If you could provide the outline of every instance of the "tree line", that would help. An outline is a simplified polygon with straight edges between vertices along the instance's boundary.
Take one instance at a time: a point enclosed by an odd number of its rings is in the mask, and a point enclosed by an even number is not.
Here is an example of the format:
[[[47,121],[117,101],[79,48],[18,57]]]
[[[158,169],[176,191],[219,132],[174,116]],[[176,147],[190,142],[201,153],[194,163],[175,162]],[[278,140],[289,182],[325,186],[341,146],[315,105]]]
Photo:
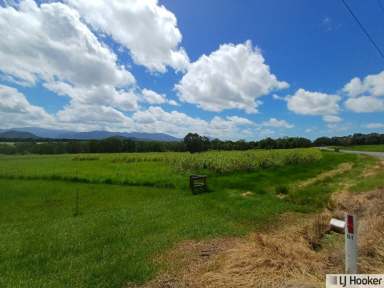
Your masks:
[[[180,152],[188,151],[192,153],[210,150],[238,150],[261,149],[281,149],[298,148],[318,146],[342,146],[359,145],[384,144],[384,134],[373,133],[369,134],[354,134],[349,136],[337,137],[321,137],[313,141],[302,137],[287,137],[275,139],[267,138],[257,141],[246,141],[242,140],[234,141],[224,141],[217,139],[213,139],[193,133],[189,133],[184,137],[184,141],[167,142],[159,141],[145,141],[115,137],[108,138],[100,140],[79,140],[29,139],[1,139],[0,148],[0,154],[51,154],[82,153],[110,153],[133,152],[165,152],[169,151]]]
[[[384,134],[375,133],[365,134],[358,133],[351,135],[347,136],[335,137],[321,137],[316,139],[313,143],[314,146],[343,146],[366,145],[371,145],[384,144]]]

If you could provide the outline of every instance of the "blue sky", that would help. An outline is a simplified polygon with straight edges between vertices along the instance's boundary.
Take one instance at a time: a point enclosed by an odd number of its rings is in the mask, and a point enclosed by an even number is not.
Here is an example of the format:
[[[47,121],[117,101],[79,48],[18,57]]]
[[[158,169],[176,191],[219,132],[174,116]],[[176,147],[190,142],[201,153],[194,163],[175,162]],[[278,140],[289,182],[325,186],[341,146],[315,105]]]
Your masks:
[[[360,29],[340,0],[313,1],[297,0],[286,1],[184,0],[159,0],[96,1],[74,0],[41,2],[28,1],[0,1],[0,31],[3,36],[0,42],[0,112],[1,128],[35,126],[86,131],[100,129],[116,131],[162,132],[180,136],[190,131],[225,139],[259,139],[265,137],[300,136],[309,137],[344,135],[357,132],[384,132],[384,61]],[[379,46],[384,50],[384,11],[376,0],[366,1],[346,0]]]

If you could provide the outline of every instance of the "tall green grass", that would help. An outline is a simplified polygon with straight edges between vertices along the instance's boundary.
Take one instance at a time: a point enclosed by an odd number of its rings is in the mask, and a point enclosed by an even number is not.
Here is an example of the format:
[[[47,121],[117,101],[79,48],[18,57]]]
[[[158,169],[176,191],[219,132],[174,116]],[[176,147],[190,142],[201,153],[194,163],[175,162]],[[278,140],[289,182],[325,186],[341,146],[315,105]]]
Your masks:
[[[227,173],[239,171],[252,171],[259,169],[296,164],[304,164],[314,162],[321,158],[321,152],[317,149],[291,149],[287,150],[261,150],[239,151],[212,151],[203,153],[189,154],[185,154],[179,158],[171,158],[172,164],[180,171],[197,171],[205,169],[217,173]]]
[[[316,149],[293,149],[289,150],[278,150],[268,151],[264,150],[238,151],[213,151],[195,154],[185,153],[143,153],[121,154],[93,154],[71,155],[38,156],[34,155],[24,156],[0,156],[0,179],[24,179],[59,180],[84,183],[96,183],[176,188],[174,187],[185,187],[184,179],[188,174],[200,172],[214,174],[220,174],[244,171],[253,171],[266,168],[297,164],[305,164],[318,161],[321,157],[321,152]]]

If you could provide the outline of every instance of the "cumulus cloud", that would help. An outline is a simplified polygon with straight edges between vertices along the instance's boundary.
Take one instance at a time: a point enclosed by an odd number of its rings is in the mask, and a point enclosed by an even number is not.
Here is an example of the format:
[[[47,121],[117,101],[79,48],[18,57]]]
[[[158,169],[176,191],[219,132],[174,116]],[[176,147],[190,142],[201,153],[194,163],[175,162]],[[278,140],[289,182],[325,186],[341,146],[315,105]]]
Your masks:
[[[323,120],[328,123],[339,123],[342,119],[336,115],[340,112],[339,102],[341,97],[337,95],[317,92],[307,91],[303,89],[298,89],[295,94],[287,97],[285,99],[287,102],[288,109],[292,111],[297,114],[306,115],[322,116]]]
[[[325,115],[324,117],[323,115],[323,120],[328,123],[338,123],[342,121],[341,117],[334,115]]]
[[[160,94],[152,90],[146,89],[144,89],[142,90],[143,100],[146,102],[150,104],[162,104],[166,102],[166,97],[164,94]]]
[[[4,85],[0,85],[0,120],[2,128],[11,128],[19,126],[31,126],[35,125],[42,126],[51,126],[54,122],[54,118],[46,112],[43,108],[33,105],[27,100],[25,96],[14,88]]]
[[[121,44],[129,50],[135,63],[143,65],[152,71],[162,72],[166,72],[166,65],[178,70],[185,70],[189,61],[186,51],[180,45],[183,36],[177,26],[177,20],[174,14],[168,10],[163,5],[159,5],[157,0],[131,0],[127,1],[115,0],[104,1],[102,0],[65,0],[66,3],[78,10],[86,22],[90,24],[95,30],[109,35],[117,42]]]
[[[333,115],[338,113],[340,109],[338,103],[340,101],[340,97],[338,95],[326,94],[324,93],[307,91],[303,89],[298,89],[295,94],[287,98],[288,105],[288,109],[298,114],[307,115]]]
[[[354,78],[344,86],[343,91],[347,93],[351,97],[356,97],[366,95],[377,97],[384,96],[384,70],[378,74],[374,75],[369,75],[362,79],[356,77]]]
[[[183,113],[176,111],[167,112],[160,107],[151,106],[146,110],[137,112],[133,114],[132,119],[135,124],[135,128],[137,131],[158,132],[167,133],[181,137],[190,132],[195,132],[203,135],[207,135],[213,137],[219,137],[225,139],[236,139],[246,128],[254,125],[254,123],[248,119],[236,116],[230,116],[225,118],[216,116],[210,120],[206,120],[191,117]]]
[[[255,123],[243,117],[235,116],[220,117],[216,116],[209,120],[205,120],[198,118],[194,118],[178,111],[172,111],[168,112],[159,107],[152,106],[145,110],[136,111],[132,116],[128,116],[120,111],[109,106],[103,105],[92,105],[72,102],[54,115],[47,113],[43,108],[30,104],[24,95],[14,88],[8,86],[0,85],[0,120],[2,124],[2,128],[12,128],[26,126],[34,126],[67,129],[78,131],[102,130],[115,131],[134,131],[157,132],[167,133],[181,137],[190,132],[196,132],[200,134],[227,139],[237,139],[239,135],[248,135],[247,129],[256,127]]]
[[[370,96],[363,96],[359,97],[346,99],[345,106],[350,110],[354,112],[362,113],[367,112],[380,112],[384,111],[384,100],[381,99],[376,97]]]
[[[365,92],[365,89],[363,84],[359,78],[356,77],[354,78],[344,86],[343,90],[348,96],[352,97],[356,97],[359,95],[360,95]]]
[[[220,46],[219,49],[207,56],[203,55],[195,62],[190,64],[187,72],[175,87],[181,101],[192,103],[205,110],[218,112],[227,109],[242,109],[249,113],[253,113],[257,112],[257,108],[261,103],[259,99],[260,97],[268,94],[272,91],[287,88],[289,85],[285,82],[278,81],[275,75],[271,73],[270,68],[266,63],[259,49],[253,47],[251,41],[244,42],[246,43],[236,45],[232,44],[225,44]]]
[[[174,106],[180,106],[180,104],[176,101],[172,99],[168,101],[168,104]]]
[[[379,112],[384,111],[384,99],[381,97],[384,97],[384,70],[380,73],[375,75],[369,75],[362,79],[356,77],[354,78],[344,86],[343,90],[350,98],[345,102],[345,106],[350,110],[354,112],[362,113],[375,112]]]
[[[144,89],[141,90],[141,96],[140,100],[151,105],[156,105],[167,104],[173,106],[179,106],[179,103],[172,99],[167,99],[166,95],[164,94],[160,94],[152,90],[144,88]]]
[[[111,106],[119,109],[125,111],[132,111],[138,109],[138,103],[139,97],[134,90],[129,90],[119,89],[107,84],[105,85],[90,86],[84,87],[73,86],[73,85],[63,82],[58,81],[54,81],[43,84],[43,86],[59,95],[65,95],[69,96],[74,100],[71,102],[78,103],[88,105],[94,105]]]
[[[116,106],[122,105],[122,109],[135,106],[135,100],[122,90],[136,82],[133,76],[125,67],[117,64],[117,56],[103,44],[99,42],[97,38],[87,26],[81,22],[79,12],[61,3],[44,3],[39,6],[33,0],[23,0],[17,5],[0,7],[0,34],[7,37],[0,37],[0,70],[8,79],[12,79],[20,83],[33,85],[42,80],[47,88],[56,92],[59,88],[63,93],[67,91],[67,95],[81,102],[87,97],[87,102],[104,103],[97,102],[102,98],[107,99],[111,97],[110,104]]]
[[[273,93],[272,98],[276,100],[280,100],[285,101],[286,100],[285,97],[277,95],[278,94],[274,94]]]
[[[63,110],[59,111],[56,116],[57,120],[61,127],[64,127],[68,129],[81,130],[97,130],[122,131],[130,131],[133,127],[133,121],[123,113],[109,106],[97,105],[87,105],[76,103],[77,104],[72,103],[69,105],[65,106]]]
[[[370,123],[364,126],[367,128],[370,129],[384,129],[384,123]]]
[[[285,120],[279,120],[275,118],[271,118],[267,121],[264,121],[262,124],[262,126],[268,127],[283,128],[293,128],[294,126],[294,125],[289,123]]]

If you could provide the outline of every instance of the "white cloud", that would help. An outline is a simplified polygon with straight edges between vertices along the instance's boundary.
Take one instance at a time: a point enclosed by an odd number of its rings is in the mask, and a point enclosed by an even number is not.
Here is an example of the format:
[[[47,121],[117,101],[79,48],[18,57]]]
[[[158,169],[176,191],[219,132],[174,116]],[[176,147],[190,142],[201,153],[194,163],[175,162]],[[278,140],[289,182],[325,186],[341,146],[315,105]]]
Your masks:
[[[227,120],[235,125],[239,126],[246,125],[251,125],[255,124],[251,121],[249,119],[237,116],[229,116],[225,118],[227,119]]]
[[[168,104],[174,106],[180,106],[180,104],[176,101],[172,99],[168,101]]]
[[[95,85],[100,83],[104,84],[121,85],[129,84],[134,82],[133,76],[123,67],[116,65],[116,56],[98,41],[96,37],[80,20],[77,12],[65,5],[58,3],[43,4],[39,7],[33,0],[23,0],[17,8],[9,7],[0,7],[0,34],[8,37],[0,37],[0,68],[4,73],[33,84],[40,78],[46,81],[51,81],[57,78],[78,85]]]
[[[323,117],[323,121],[324,121],[328,123],[338,123],[342,121],[341,117],[334,115],[326,115],[324,116]]]
[[[136,131],[166,133],[181,137],[190,132],[195,132],[200,134],[223,139],[238,139],[240,134],[243,137],[255,137],[255,134],[262,135],[266,133],[271,134],[273,131],[262,129],[262,127],[243,117],[235,116],[220,117],[216,116],[209,120],[194,118],[178,111],[172,111],[168,112],[159,107],[152,106],[145,110],[137,111],[130,117],[120,111],[109,106],[84,104],[73,101],[68,105],[54,115],[48,114],[43,108],[30,104],[22,93],[11,87],[0,85],[0,120],[2,124],[2,128],[12,128],[26,126],[34,126],[52,128],[70,129],[76,131],[104,130],[111,131]]]
[[[23,126],[31,126],[35,125],[47,127],[52,125],[54,121],[54,118],[46,112],[43,108],[30,104],[23,94],[19,92],[14,88],[8,86],[0,85],[0,118],[1,128],[11,128]]]
[[[347,95],[351,97],[355,97],[363,93],[364,93],[365,90],[361,81],[359,78],[356,77],[354,78],[344,86],[343,91],[348,94]]]
[[[248,119],[236,116],[232,116],[224,118],[216,116],[210,120],[206,120],[191,117],[183,113],[176,111],[168,112],[159,107],[155,107],[151,106],[146,110],[137,112],[133,114],[132,119],[135,124],[135,130],[139,131],[167,133],[181,137],[190,132],[195,132],[204,135],[226,139],[237,139],[245,131],[247,127],[251,127],[255,124]]]
[[[384,129],[384,123],[370,123],[365,126],[365,127],[369,129]]]
[[[79,87],[73,86],[64,82],[56,81],[45,83],[43,86],[59,95],[66,95],[71,97],[73,101],[81,104],[92,105],[98,105],[111,106],[119,109],[125,111],[132,111],[138,109],[138,97],[133,90],[129,90],[119,89],[114,87],[110,85],[101,85],[95,86]]]
[[[183,70],[187,67],[189,60],[185,50],[179,46],[182,40],[182,35],[177,26],[177,20],[174,14],[168,10],[163,5],[159,5],[157,0],[131,0],[127,1],[115,0],[110,0],[106,1],[100,0],[64,0],[69,5],[77,9],[85,20],[88,23],[96,30],[109,35],[117,42],[121,44],[129,50],[135,63],[143,65],[152,71],[165,72],[167,65],[177,70]]]
[[[293,128],[294,126],[295,125],[291,124],[284,120],[279,120],[275,118],[271,118],[267,121],[264,121],[262,124],[262,126],[268,127],[283,128]]]
[[[77,131],[82,131],[99,129],[112,130],[119,130],[126,131],[132,129],[133,125],[132,120],[119,111],[111,107],[99,105],[86,105],[78,103],[72,103],[66,106],[55,115],[48,114],[42,107],[36,106],[29,103],[25,96],[14,88],[2,85],[0,85],[0,121],[3,128],[12,128],[30,126],[34,126],[52,128],[71,129]]]
[[[278,81],[275,75],[272,74],[259,49],[253,48],[252,43],[248,41],[243,44],[234,45],[228,44],[221,45],[218,50],[212,52],[209,56],[203,55],[195,62],[190,64],[187,72],[175,87],[179,95],[180,100],[189,103],[195,104],[202,109],[216,112],[228,109],[242,109],[249,113],[253,113],[257,112],[257,108],[261,103],[258,99],[262,96],[266,95],[275,90],[287,88],[289,83]]]
[[[151,104],[162,104],[166,102],[166,97],[164,94],[160,94],[152,90],[147,89],[143,89],[142,92],[143,100],[148,103]]]
[[[380,112],[384,111],[384,100],[381,99],[376,97],[370,96],[362,96],[360,97],[354,98],[350,98],[345,102],[345,106],[350,110],[354,112],[362,113],[367,112]]]
[[[86,131],[103,129],[101,130],[118,131],[131,131],[134,125],[132,120],[121,112],[109,106],[95,105],[85,105],[76,103],[72,103],[64,107],[65,108],[57,113],[57,120],[61,127],[65,127],[67,129],[81,130]]]
[[[307,91],[303,89],[298,89],[294,95],[287,97],[288,109],[298,114],[305,115],[316,115],[323,116],[334,115],[338,113],[340,109],[338,102],[341,100],[340,96],[331,94],[326,94],[324,93]]]
[[[285,101],[286,100],[285,97],[277,95],[278,94],[274,94],[273,93],[272,98],[276,100],[281,100]]]
[[[149,104],[154,105],[167,104],[173,106],[180,106],[179,103],[172,99],[168,100],[165,94],[160,94],[152,90],[144,88],[141,92],[141,101],[145,102]]]
[[[348,83],[344,86],[343,90],[350,98],[345,102],[345,106],[351,111],[360,113],[379,112],[384,111],[384,99],[380,97],[384,97],[384,70],[380,73],[375,75],[369,75],[362,79],[355,77]]]
[[[59,90],[77,101],[96,104],[101,104],[108,102],[113,106],[126,110],[137,107],[134,97],[125,91],[127,86],[135,84],[135,80],[131,73],[122,66],[117,64],[117,56],[104,45],[98,41],[97,37],[81,21],[77,11],[61,3],[46,3],[39,6],[32,0],[25,0],[14,6],[0,7],[0,34],[7,37],[0,37],[0,71],[4,73],[7,79],[12,79],[17,82],[33,85],[40,81],[48,88],[56,92]]]
[[[351,97],[366,96],[370,96],[379,97],[384,96],[384,70],[380,73],[375,75],[369,75],[362,79],[355,77],[348,83],[344,86],[343,91],[347,93]]]

